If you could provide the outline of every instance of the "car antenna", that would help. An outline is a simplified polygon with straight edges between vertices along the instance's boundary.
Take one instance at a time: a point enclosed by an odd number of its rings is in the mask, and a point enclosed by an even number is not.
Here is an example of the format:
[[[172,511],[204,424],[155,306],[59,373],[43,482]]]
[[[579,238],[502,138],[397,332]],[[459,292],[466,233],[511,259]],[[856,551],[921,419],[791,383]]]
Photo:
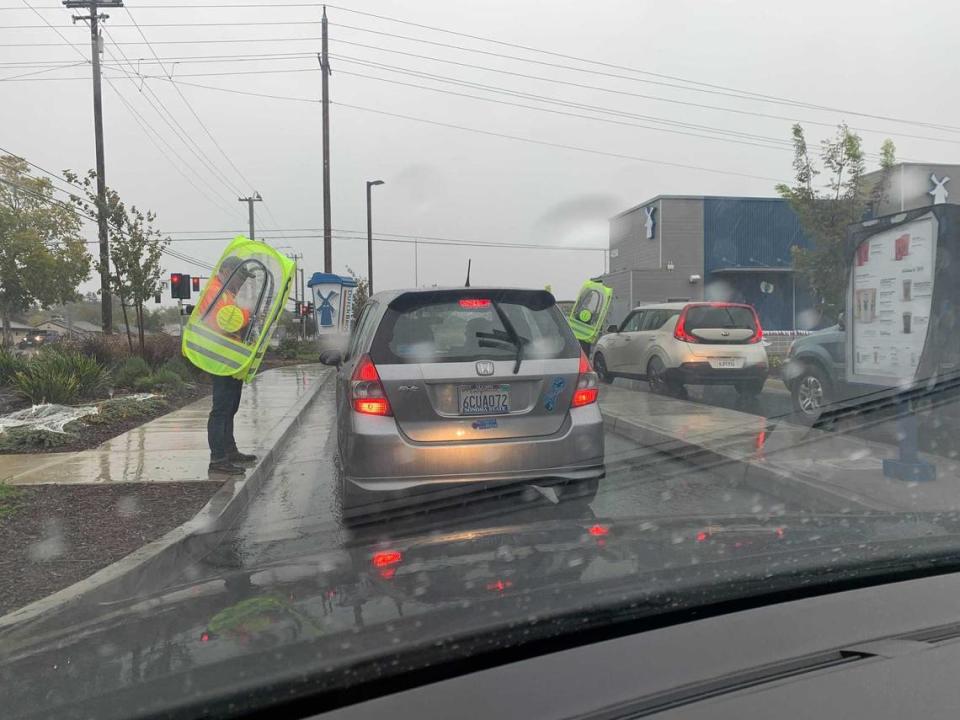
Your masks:
[[[470,273],[471,269],[472,259],[468,259],[468,264],[466,280],[465,287],[469,288],[470,286]]]

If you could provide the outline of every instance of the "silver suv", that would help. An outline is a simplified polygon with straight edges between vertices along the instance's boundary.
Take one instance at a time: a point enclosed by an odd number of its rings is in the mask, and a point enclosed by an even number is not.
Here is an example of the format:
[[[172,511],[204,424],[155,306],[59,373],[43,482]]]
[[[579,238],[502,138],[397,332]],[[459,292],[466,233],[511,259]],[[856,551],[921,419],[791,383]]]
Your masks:
[[[491,488],[501,493],[520,483],[546,487],[559,498],[592,499],[604,474],[602,417],[597,405],[597,378],[549,292],[538,290],[465,288],[383,292],[373,296],[364,308],[345,354],[330,350],[320,357],[324,363],[338,365],[337,396],[340,493],[344,521],[417,503],[441,504],[464,492]]]
[[[683,395],[686,385],[724,384],[734,386],[741,395],[754,396],[761,392],[768,373],[768,360],[759,318],[754,308],[744,304],[695,302],[658,304],[634,308],[620,326],[611,326],[597,344],[592,358],[600,379],[608,383],[618,376],[648,380],[652,391]]]

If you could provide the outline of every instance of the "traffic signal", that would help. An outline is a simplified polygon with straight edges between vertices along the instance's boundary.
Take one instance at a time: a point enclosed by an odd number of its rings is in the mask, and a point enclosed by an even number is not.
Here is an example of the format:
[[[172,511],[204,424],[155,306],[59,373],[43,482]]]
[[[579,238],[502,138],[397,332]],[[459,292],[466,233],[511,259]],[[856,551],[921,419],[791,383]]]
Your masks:
[[[192,289],[195,293],[200,291],[200,284],[201,278],[198,276],[194,276],[191,281],[192,283]]]
[[[190,299],[191,295],[190,282],[191,284],[191,277],[189,274],[177,273],[172,273],[170,277],[171,295],[172,299]]]
[[[301,303],[298,299],[294,301],[295,305],[295,315],[296,317],[300,317],[302,313],[301,310]]]
[[[311,301],[306,304],[306,312],[303,314],[307,317],[309,317],[313,315],[314,311],[314,305]]]

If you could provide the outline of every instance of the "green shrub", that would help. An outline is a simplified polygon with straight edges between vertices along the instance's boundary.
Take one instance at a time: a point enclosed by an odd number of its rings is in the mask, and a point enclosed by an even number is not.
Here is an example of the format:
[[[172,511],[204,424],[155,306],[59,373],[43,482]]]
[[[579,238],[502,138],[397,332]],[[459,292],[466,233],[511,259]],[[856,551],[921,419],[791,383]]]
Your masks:
[[[135,382],[140,378],[151,375],[151,371],[149,366],[146,361],[139,357],[132,357],[127,359],[115,368],[113,375],[114,383],[116,387],[127,388],[131,388],[135,387]]]
[[[98,407],[98,414],[86,416],[75,422],[90,425],[112,425],[123,422],[149,417],[158,413],[170,406],[165,399],[158,397],[142,400],[135,400],[128,398],[117,398],[100,403]]]
[[[315,341],[309,340],[300,340],[294,337],[287,337],[282,340],[275,351],[280,358],[286,360],[295,360],[299,359],[303,360],[316,361],[319,353],[318,347]]]
[[[185,390],[186,385],[182,378],[176,373],[171,370],[165,369],[161,369],[151,375],[137,379],[134,385],[135,389],[141,392],[160,392],[168,394],[177,394],[181,393]]]
[[[0,349],[0,386],[11,385],[14,374],[25,369],[26,363],[19,357],[5,350]]]
[[[194,373],[185,361],[179,357],[168,359],[161,367],[161,371],[166,371],[173,372],[185,382],[190,382],[194,380]]]
[[[30,362],[28,366],[31,372],[46,373],[55,373],[76,378],[78,395],[82,398],[95,398],[104,396],[111,385],[111,377],[101,364],[94,358],[69,349],[52,346],[42,349]]]
[[[75,376],[60,369],[49,370],[39,367],[34,363],[30,363],[27,368],[14,374],[12,384],[17,393],[34,404],[50,403],[61,404],[70,404],[76,402],[79,397],[79,381]]]
[[[66,433],[57,433],[35,428],[10,428],[0,434],[0,451],[7,452],[27,452],[38,449],[49,449],[64,446],[76,440],[76,436]]]
[[[21,396],[35,404],[44,403],[70,404],[80,399],[101,397],[105,395],[111,384],[109,373],[93,358],[84,356],[74,350],[52,347],[42,349],[33,359],[24,363],[23,369],[14,373],[12,385]]]

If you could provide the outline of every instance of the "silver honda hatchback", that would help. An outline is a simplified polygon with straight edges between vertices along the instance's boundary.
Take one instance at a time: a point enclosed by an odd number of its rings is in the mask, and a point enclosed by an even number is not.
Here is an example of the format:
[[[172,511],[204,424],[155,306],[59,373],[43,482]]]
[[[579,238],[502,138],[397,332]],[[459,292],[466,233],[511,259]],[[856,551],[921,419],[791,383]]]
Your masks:
[[[597,378],[550,293],[542,290],[460,288],[380,292],[372,297],[363,310],[345,352],[325,351],[321,361],[338,366],[337,399],[341,513],[345,521],[415,505],[443,505],[474,491],[508,494],[531,484],[552,500],[591,501],[604,474],[603,422],[597,404]]]

